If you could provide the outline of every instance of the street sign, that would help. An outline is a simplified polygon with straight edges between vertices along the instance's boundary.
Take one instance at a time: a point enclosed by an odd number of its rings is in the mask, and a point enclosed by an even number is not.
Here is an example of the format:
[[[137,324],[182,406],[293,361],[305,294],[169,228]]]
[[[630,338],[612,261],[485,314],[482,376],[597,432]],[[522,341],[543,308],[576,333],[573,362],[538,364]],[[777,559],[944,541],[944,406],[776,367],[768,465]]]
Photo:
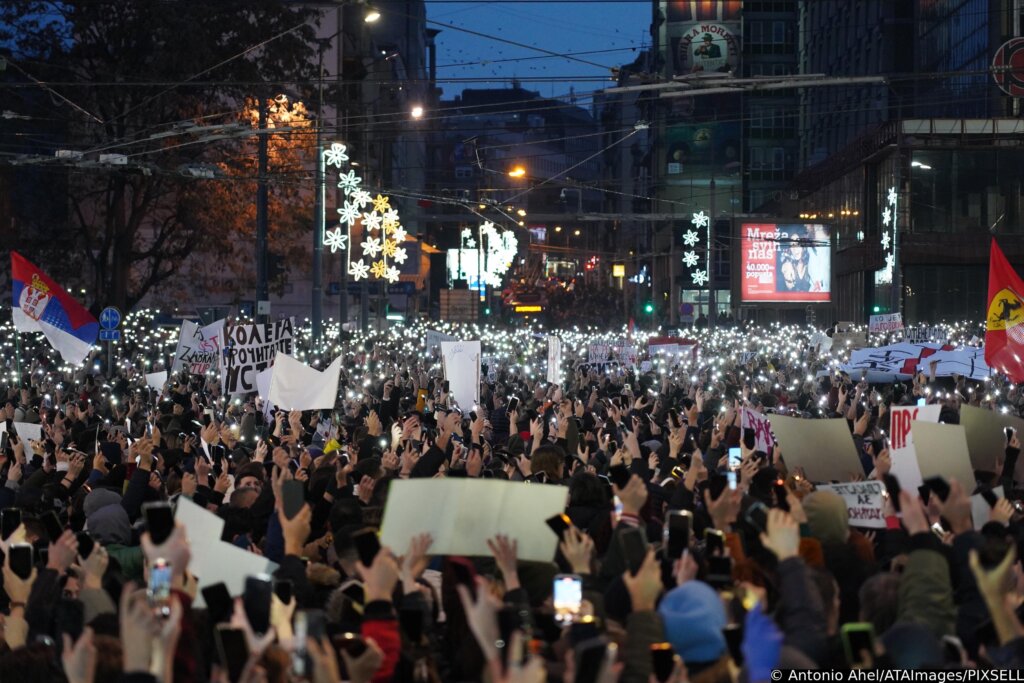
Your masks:
[[[121,319],[121,313],[116,307],[106,307],[101,311],[99,318],[99,322],[102,329],[107,330],[114,330],[120,325]]]
[[[112,329],[101,329],[99,332],[99,337],[100,341],[120,341],[120,330]]]
[[[1024,97],[1024,38],[1018,37],[1005,42],[996,52],[992,62],[992,73],[997,85],[1007,94],[1014,97]]]

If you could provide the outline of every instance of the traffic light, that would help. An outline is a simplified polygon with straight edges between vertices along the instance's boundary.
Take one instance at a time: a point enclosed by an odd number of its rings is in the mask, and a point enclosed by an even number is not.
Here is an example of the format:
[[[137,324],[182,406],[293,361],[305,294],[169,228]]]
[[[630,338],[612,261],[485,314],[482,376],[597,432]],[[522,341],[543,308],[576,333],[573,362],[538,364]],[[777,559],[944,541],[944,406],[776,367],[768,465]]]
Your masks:
[[[644,305],[644,312],[649,315],[654,313],[655,308],[653,302],[648,301]]]
[[[874,305],[873,308],[873,313],[875,313],[876,314],[881,312],[881,307],[878,305]]]

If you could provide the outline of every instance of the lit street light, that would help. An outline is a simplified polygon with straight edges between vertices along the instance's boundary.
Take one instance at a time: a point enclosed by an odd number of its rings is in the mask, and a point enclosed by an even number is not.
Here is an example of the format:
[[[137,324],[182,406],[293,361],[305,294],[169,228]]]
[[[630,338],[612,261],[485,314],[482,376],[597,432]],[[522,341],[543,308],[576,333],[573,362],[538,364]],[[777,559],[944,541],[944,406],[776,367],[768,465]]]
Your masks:
[[[422,117],[424,113],[423,107],[419,105],[415,105],[411,111],[411,115],[414,119],[418,119]]]
[[[508,174],[510,177],[517,178],[523,177],[526,175],[526,171],[524,167],[520,165],[517,165],[511,169]]]
[[[373,7],[368,5],[364,17],[364,21],[367,23],[374,23],[378,21],[381,17],[380,12]]]

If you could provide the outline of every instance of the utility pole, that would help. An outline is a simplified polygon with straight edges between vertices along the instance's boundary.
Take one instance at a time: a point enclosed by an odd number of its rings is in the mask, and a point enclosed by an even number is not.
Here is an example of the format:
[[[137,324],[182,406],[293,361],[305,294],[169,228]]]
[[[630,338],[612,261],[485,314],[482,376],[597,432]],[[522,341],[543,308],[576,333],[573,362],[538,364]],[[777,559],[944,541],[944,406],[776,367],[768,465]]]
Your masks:
[[[336,28],[335,37],[337,41],[335,74],[336,80],[335,100],[336,130],[335,135],[349,145],[344,126],[344,114],[342,109],[345,99],[341,93],[345,37],[343,30],[344,26],[344,6],[340,5],[335,8],[336,22]],[[349,255],[347,251],[341,255],[339,325],[343,327],[348,321],[349,312],[348,275],[348,267]],[[351,240],[351,226],[347,226],[347,230]],[[339,191],[335,190],[336,199],[340,199]],[[346,244],[346,250],[351,250],[351,244]],[[336,202],[336,207],[341,204]]]
[[[258,101],[259,111],[258,150],[258,174],[256,205],[256,225],[257,303],[256,316],[257,320],[265,321],[269,310],[267,242],[268,218],[268,188],[267,183],[268,161],[267,99],[261,94]]]
[[[708,223],[707,237],[708,241],[707,248],[707,263],[708,309],[708,330],[715,329],[716,309],[716,293],[714,279],[714,248],[716,213],[716,184],[713,175],[709,182],[710,194],[709,207],[710,219]]]
[[[316,184],[313,238],[313,273],[312,296],[312,339],[315,345],[320,341],[322,333],[323,251],[323,237],[325,230],[325,171],[323,143],[323,115],[324,101],[323,78],[323,59],[324,45],[322,41],[319,45],[319,63],[318,82],[319,86],[316,137]]]

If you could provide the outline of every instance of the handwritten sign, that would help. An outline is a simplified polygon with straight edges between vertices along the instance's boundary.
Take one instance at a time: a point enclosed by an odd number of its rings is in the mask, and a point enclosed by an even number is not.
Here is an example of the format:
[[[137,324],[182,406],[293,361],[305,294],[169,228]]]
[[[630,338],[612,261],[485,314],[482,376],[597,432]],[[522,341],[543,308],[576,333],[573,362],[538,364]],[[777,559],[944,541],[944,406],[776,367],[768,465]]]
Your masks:
[[[871,315],[869,318],[869,333],[874,334],[903,330],[904,326],[901,313],[891,313],[889,314],[883,314]]]
[[[828,485],[819,485],[817,490],[829,490],[841,496],[846,503],[849,516],[849,524],[856,527],[871,528],[886,528],[884,516],[884,485],[877,481],[865,481]]]
[[[898,479],[902,488],[913,491],[923,483],[921,472],[913,440],[911,428],[914,421],[938,423],[941,407],[936,405],[928,406],[910,406],[892,407],[890,415],[890,438],[889,447],[892,464],[892,474]]]
[[[224,361],[221,365],[221,382],[225,394],[245,394],[257,391],[256,378],[257,374],[272,366],[277,353],[293,354],[293,318],[289,318],[272,323],[224,326]]]
[[[773,445],[773,438],[771,428],[771,423],[767,417],[747,408],[742,408],[741,425],[743,429],[749,428],[754,430],[755,434],[755,450],[768,453]]]

